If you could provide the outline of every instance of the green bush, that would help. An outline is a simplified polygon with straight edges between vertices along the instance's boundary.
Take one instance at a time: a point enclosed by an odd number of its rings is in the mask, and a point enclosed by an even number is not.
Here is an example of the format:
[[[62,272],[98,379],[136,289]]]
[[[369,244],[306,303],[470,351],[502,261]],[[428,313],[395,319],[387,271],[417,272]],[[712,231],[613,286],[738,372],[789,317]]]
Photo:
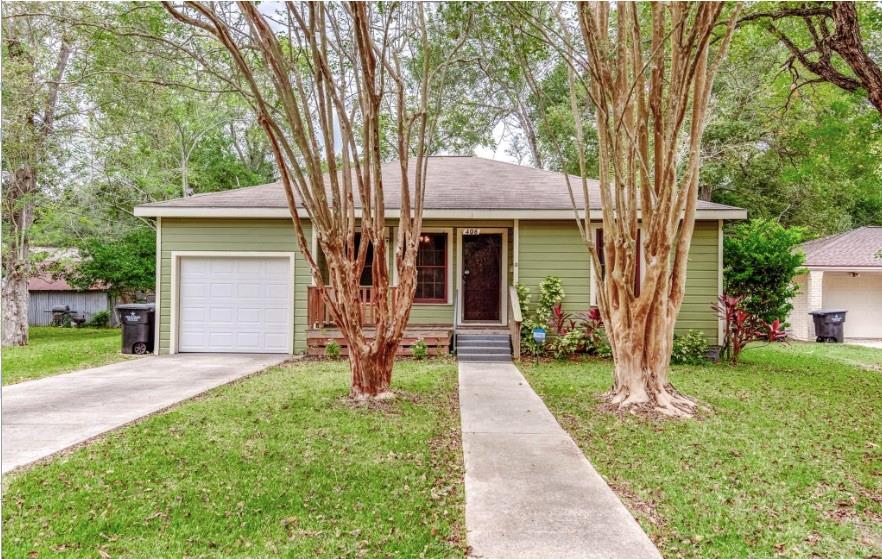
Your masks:
[[[411,353],[413,358],[417,360],[425,360],[428,356],[428,348],[425,342],[421,337],[411,346]]]
[[[564,360],[570,357],[580,350],[584,349],[586,340],[584,334],[581,330],[575,329],[568,332],[564,335],[553,338],[549,345],[555,358],[560,360]]]
[[[724,239],[724,263],[725,293],[743,298],[742,308],[768,323],[778,320],[785,321],[793,307],[790,301],[797,292],[797,287],[793,281],[800,272],[805,256],[800,252],[794,251],[794,247],[803,240],[803,229],[795,227],[786,228],[774,221],[759,219],[733,226]]]
[[[595,355],[601,358],[606,359],[612,359],[612,350],[605,332],[602,328],[597,338],[596,346],[594,350]]]
[[[523,353],[534,356],[538,356],[544,354],[546,348],[543,344],[539,344],[533,339],[532,330],[539,327],[549,331],[549,321],[554,307],[562,302],[565,296],[560,279],[555,276],[546,276],[539,285],[539,295],[535,308],[531,311],[529,307],[530,291],[526,286],[518,284],[517,289],[519,301],[521,305],[523,318],[521,329],[521,349]],[[550,339],[546,342],[550,344]]]
[[[88,327],[97,328],[105,328],[109,326],[110,320],[110,312],[107,310],[102,310],[92,315],[89,320],[84,323],[84,326]]]
[[[565,295],[560,278],[555,276],[548,276],[542,280],[539,286],[539,295],[536,308],[534,315],[534,320],[545,328],[548,329],[548,322],[551,316],[553,308],[563,302]]]
[[[683,364],[698,365],[707,361],[708,343],[703,333],[698,330],[690,330],[684,335],[675,335],[673,339],[673,345],[671,359],[671,363],[676,364]]]
[[[328,339],[325,348],[324,352],[326,358],[330,359],[335,360],[339,358],[341,354],[341,347],[336,341],[332,339]]]

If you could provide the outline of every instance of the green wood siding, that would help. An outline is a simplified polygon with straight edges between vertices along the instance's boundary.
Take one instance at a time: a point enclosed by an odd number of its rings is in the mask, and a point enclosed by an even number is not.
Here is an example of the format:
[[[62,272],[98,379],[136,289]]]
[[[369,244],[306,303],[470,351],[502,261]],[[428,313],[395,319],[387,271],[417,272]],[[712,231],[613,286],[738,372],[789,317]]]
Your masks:
[[[161,226],[161,264],[159,314],[160,326],[160,353],[170,351],[171,251],[295,252],[294,305],[294,320],[295,352],[306,351],[306,291],[311,282],[308,266],[299,253],[292,222],[286,219],[201,219],[163,218]],[[590,306],[590,286],[589,261],[574,222],[519,220],[519,281],[530,287],[534,297],[543,278],[549,275],[560,276],[566,293],[565,308],[568,312],[583,312]],[[689,329],[701,329],[711,341],[717,340],[717,321],[710,307],[716,300],[720,270],[718,259],[718,223],[714,221],[697,222],[690,254],[685,301],[677,325],[677,332],[684,332]],[[425,221],[425,227],[454,227],[450,240],[452,247],[453,284],[450,289],[455,290],[459,269],[456,227],[508,227],[508,269],[506,273],[510,284],[512,280],[514,238],[511,221]],[[453,316],[453,305],[420,304],[413,307],[410,323],[414,325],[451,324]]]
[[[697,221],[688,258],[686,289],[684,300],[676,325],[676,332],[681,334],[691,329],[700,329],[711,343],[718,343],[718,320],[711,307],[715,304],[718,294],[721,265],[719,261],[719,226],[717,221]]]
[[[171,251],[289,252],[296,252],[294,287],[294,351],[299,352],[306,350],[306,338],[307,288],[311,283],[311,277],[307,263],[300,254],[292,221],[285,219],[181,219],[163,218],[161,225],[161,276],[159,311],[160,326],[159,339],[160,353],[168,353],[170,345],[171,277]],[[308,237],[312,234],[307,223],[305,230]]]
[[[589,257],[583,244],[576,224],[572,221],[542,222],[519,220],[519,283],[528,286],[531,292],[531,303],[535,303],[539,290],[539,285],[544,278],[551,275],[558,276],[561,280],[565,295],[563,307],[566,311],[573,313],[586,311],[590,305],[589,293],[590,275]]]
[[[521,220],[519,246],[519,282],[529,287],[534,301],[538,293],[539,284],[546,276],[555,275],[561,278],[566,297],[564,303],[565,311],[573,313],[586,311],[590,305],[590,261],[583,245],[576,225],[571,222],[549,222]],[[676,326],[677,333],[684,333],[690,329],[700,329],[711,343],[719,343],[717,319],[711,307],[716,301],[721,270],[718,253],[718,221],[698,221],[696,225],[689,255],[685,298]]]

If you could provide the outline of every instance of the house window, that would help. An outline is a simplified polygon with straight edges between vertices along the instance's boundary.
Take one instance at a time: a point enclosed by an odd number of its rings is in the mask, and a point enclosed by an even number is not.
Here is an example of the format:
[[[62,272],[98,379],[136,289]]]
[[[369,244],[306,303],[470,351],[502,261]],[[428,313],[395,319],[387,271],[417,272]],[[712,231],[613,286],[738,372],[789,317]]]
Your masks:
[[[447,266],[447,247],[448,237],[446,233],[422,233],[419,238],[419,244],[417,258],[417,283],[414,301],[418,303],[447,303],[447,279],[448,275]]]
[[[603,229],[597,228],[595,234],[595,245],[600,263],[600,276],[594,281],[597,286],[605,274],[606,265],[605,262],[605,252],[603,248],[604,237],[603,236]],[[642,258],[641,251],[641,231],[637,230],[637,258],[635,270],[634,285],[635,295],[639,296],[641,285],[641,262]]]

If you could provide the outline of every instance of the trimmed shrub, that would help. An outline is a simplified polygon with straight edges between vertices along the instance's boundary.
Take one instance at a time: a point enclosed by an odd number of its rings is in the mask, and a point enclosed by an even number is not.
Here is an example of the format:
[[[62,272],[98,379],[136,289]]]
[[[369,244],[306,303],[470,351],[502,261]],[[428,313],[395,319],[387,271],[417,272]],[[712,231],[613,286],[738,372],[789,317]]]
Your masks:
[[[731,227],[724,239],[724,273],[726,294],[742,298],[741,308],[769,324],[776,320],[785,321],[793,307],[790,301],[798,291],[793,279],[801,272],[804,256],[801,252],[794,251],[795,246],[803,240],[803,229],[796,227],[786,228],[774,221],[757,219]]]
[[[334,360],[338,359],[341,355],[341,347],[334,339],[329,339],[326,344],[324,352],[326,358]]]
[[[411,353],[413,358],[417,360],[425,360],[428,356],[428,348],[425,342],[421,337],[411,346]]]
[[[703,363],[707,360],[706,356],[708,349],[708,343],[703,333],[698,330],[690,330],[684,335],[675,335],[673,339],[673,345],[671,359],[671,363],[676,364],[681,364],[698,365]]]

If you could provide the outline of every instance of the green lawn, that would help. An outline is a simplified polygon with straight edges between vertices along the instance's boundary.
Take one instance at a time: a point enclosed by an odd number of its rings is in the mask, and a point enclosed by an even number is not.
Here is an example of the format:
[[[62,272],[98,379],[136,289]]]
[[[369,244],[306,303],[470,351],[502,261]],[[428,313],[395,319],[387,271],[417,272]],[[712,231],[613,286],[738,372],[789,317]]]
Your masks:
[[[714,558],[750,557],[865,558],[882,556],[882,373],[873,369],[882,363],[882,350],[829,345],[795,344],[746,350],[742,366],[676,367],[672,377],[676,387],[710,405],[714,413],[700,420],[654,421],[632,416],[622,418],[598,411],[597,396],[612,383],[609,362],[524,364],[523,369],[532,385],[653,538],[665,557]]]
[[[29,345],[21,347],[3,347],[2,352],[2,384],[5,385],[84,368],[103,365],[131,357],[121,355],[121,331],[117,329],[69,328],[47,327],[31,327]]]
[[[463,557],[464,549],[462,472],[455,367],[451,361],[437,360],[426,363],[404,361],[395,366],[394,388],[402,395],[395,401],[357,408],[347,400],[348,368],[344,362],[305,362],[278,368],[215,391],[164,414],[155,416],[51,463],[4,479],[3,553],[9,557]]]

